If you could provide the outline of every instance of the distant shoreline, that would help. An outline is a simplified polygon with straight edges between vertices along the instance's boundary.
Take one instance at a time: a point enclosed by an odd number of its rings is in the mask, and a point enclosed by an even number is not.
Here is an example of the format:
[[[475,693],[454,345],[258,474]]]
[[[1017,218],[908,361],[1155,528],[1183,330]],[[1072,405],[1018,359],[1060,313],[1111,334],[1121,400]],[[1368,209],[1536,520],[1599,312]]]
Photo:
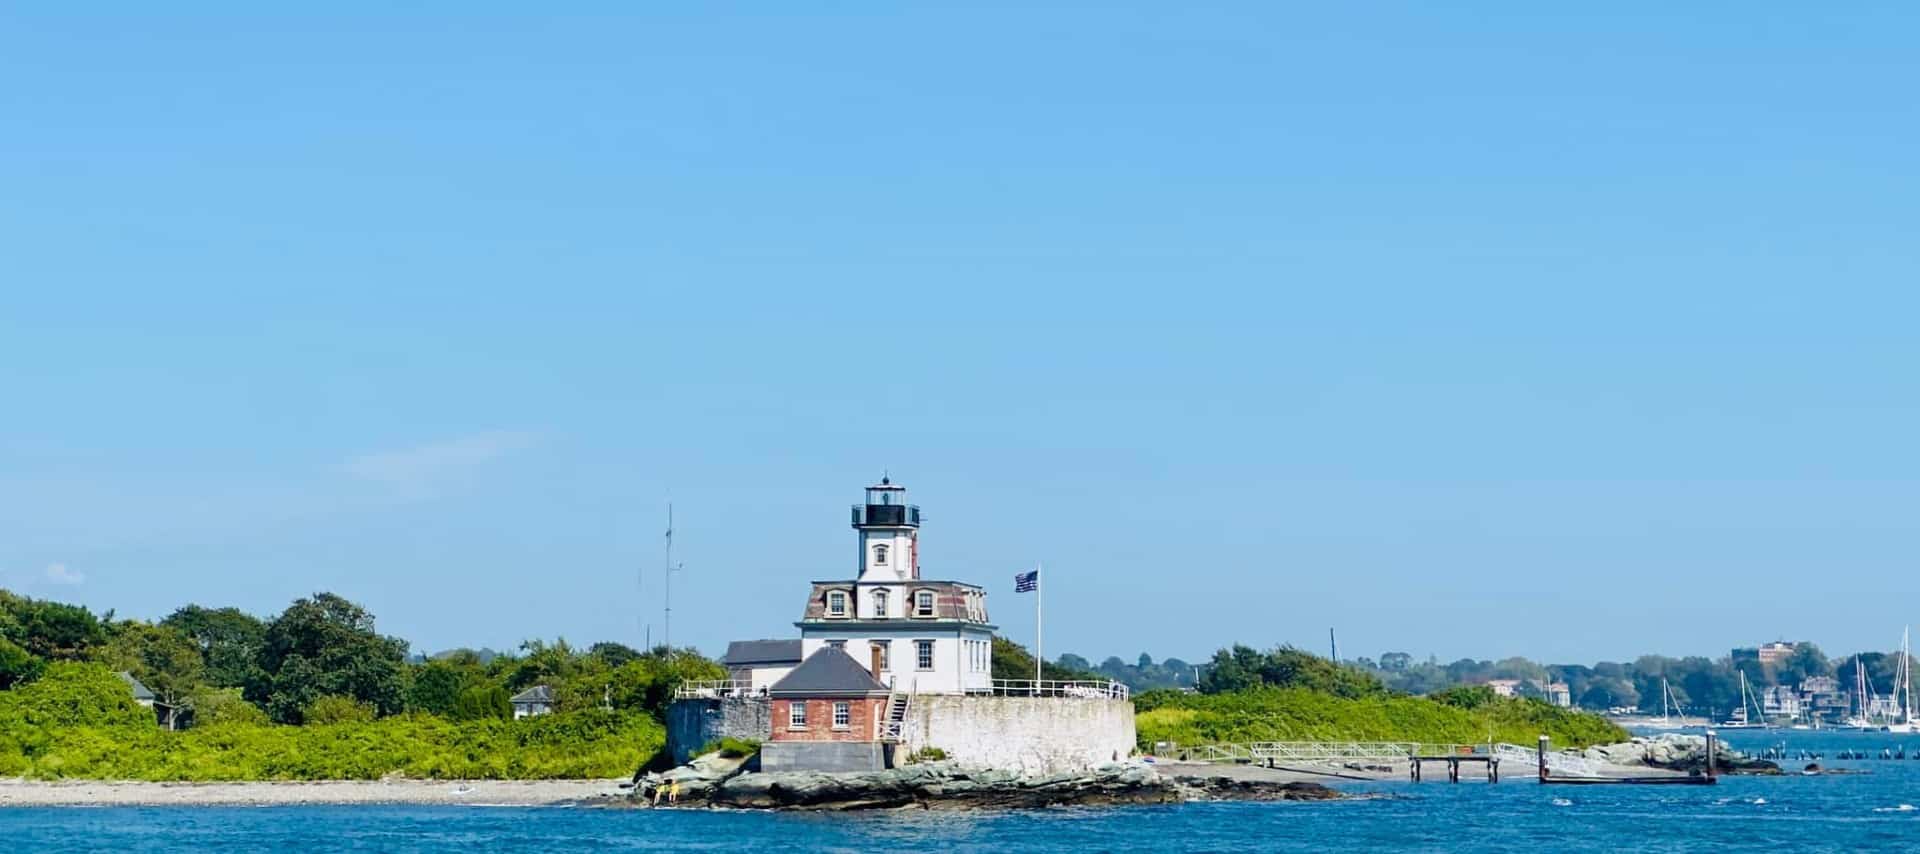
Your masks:
[[[515,781],[497,780],[289,781],[196,783],[125,781],[38,781],[0,778],[0,808],[54,806],[282,806],[305,805],[417,805],[540,806],[599,802],[626,797],[626,790],[618,788],[626,779],[592,779]]]

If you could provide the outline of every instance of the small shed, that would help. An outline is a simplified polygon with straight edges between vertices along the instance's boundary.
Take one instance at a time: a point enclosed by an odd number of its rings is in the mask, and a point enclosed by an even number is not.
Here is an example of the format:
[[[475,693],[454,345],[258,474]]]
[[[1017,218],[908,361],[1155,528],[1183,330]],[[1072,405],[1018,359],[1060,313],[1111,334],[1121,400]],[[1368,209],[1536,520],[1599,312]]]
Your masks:
[[[132,697],[135,701],[144,707],[153,708],[155,704],[155,694],[129,672],[121,671],[117,675],[128,684]]]
[[[553,710],[553,694],[547,685],[536,685],[511,697],[510,701],[513,707],[515,719],[548,714]]]

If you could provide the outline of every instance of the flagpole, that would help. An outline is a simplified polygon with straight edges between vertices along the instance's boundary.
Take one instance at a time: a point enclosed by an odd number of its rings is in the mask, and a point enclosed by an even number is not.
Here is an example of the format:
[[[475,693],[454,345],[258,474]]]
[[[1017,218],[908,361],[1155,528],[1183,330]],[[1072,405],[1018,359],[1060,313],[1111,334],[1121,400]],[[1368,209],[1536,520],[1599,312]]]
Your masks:
[[[1035,694],[1039,694],[1043,680],[1044,653],[1043,648],[1043,610],[1044,582],[1041,576],[1042,565],[1036,562],[1036,583],[1035,587],[1036,599],[1036,647],[1035,651],[1036,665]]]

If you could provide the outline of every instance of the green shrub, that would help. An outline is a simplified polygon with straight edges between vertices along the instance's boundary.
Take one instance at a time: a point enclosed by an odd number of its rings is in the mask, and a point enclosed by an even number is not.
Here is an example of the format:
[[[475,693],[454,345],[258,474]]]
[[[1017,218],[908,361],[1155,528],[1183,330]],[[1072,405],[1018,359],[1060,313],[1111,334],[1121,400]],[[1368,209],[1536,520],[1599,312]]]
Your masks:
[[[909,764],[944,761],[948,758],[948,754],[941,748],[929,745],[921,748],[908,756],[905,761]]]
[[[303,710],[302,717],[306,724],[315,725],[328,725],[346,723],[359,723],[370,722],[377,717],[376,711],[372,704],[357,701],[350,697],[337,695],[318,697]]]
[[[1189,745],[1219,742],[1345,740],[1364,741],[1404,741],[1431,744],[1475,744],[1493,740],[1530,746],[1540,734],[1549,735],[1558,746],[1571,747],[1625,741],[1629,734],[1598,715],[1557,708],[1537,700],[1494,698],[1493,702],[1468,709],[1423,697],[1391,696],[1349,698],[1303,689],[1265,689],[1207,695],[1163,691],[1147,692],[1136,697],[1136,725],[1140,748],[1146,750],[1163,741]]]
[[[731,737],[724,737],[718,740],[708,743],[695,752],[696,757],[718,752],[722,758],[740,758],[752,755],[760,751],[760,742],[748,739],[739,739]]]

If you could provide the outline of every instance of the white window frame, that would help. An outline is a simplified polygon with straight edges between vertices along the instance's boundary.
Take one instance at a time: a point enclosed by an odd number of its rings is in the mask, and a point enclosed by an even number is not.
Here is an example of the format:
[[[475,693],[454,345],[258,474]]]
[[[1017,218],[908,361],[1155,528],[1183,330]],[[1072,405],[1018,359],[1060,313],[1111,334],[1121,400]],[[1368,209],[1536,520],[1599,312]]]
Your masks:
[[[935,641],[927,639],[915,640],[916,670],[921,671],[930,671],[934,669],[935,657]]]
[[[870,642],[870,651],[877,648],[880,653],[880,669],[883,671],[891,671],[891,648],[892,642],[889,640],[877,640]]]
[[[890,594],[886,588],[878,588],[873,591],[871,599],[874,619],[885,619],[889,617],[888,611],[890,604]]]
[[[805,700],[794,700],[789,702],[789,715],[788,730],[805,730],[807,726],[807,714]]]
[[[883,566],[887,565],[887,561],[889,548],[887,544],[877,544],[873,546],[873,562],[875,566]]]
[[[850,703],[845,701],[838,701],[833,704],[832,717],[832,730],[845,730],[850,729]]]
[[[936,616],[937,610],[937,598],[935,592],[931,590],[921,589],[914,592],[912,602],[912,616],[919,618],[932,618]],[[921,607],[923,599],[925,603],[925,609]]]
[[[832,618],[846,618],[848,614],[848,594],[843,590],[834,590],[827,593],[827,617]],[[836,602],[839,607],[835,608]]]
[[[845,639],[834,639],[825,641],[826,646],[844,651],[846,643]]]

